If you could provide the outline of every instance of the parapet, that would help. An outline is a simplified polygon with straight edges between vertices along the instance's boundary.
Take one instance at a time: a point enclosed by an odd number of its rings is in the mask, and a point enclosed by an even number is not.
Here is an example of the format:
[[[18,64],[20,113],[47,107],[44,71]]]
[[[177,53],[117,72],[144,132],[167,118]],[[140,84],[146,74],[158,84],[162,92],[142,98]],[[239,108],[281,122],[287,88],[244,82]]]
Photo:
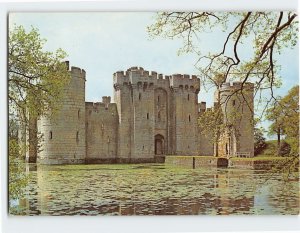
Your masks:
[[[170,78],[170,86],[174,88],[178,87],[187,88],[193,88],[196,90],[200,90],[200,79],[195,75],[191,75],[191,76],[187,74],[173,74]]]
[[[155,71],[148,71],[141,67],[132,67],[124,71],[117,71],[113,76],[114,84],[121,85],[126,84],[124,83],[131,84],[137,84],[141,83],[142,84],[146,83],[153,84],[159,86],[180,87],[188,89],[194,89],[196,92],[200,90],[200,79],[195,75],[190,76],[186,74],[175,74],[170,76],[168,75],[159,74]]]
[[[221,86],[220,91],[233,90],[237,90],[243,88],[243,89],[252,90],[254,89],[254,84],[250,82],[244,82],[246,83],[240,82],[228,82],[226,83],[225,83]]]
[[[86,110],[87,111],[92,111],[97,112],[106,110],[114,108],[115,110],[116,108],[116,103],[110,103],[110,98],[112,97],[106,96],[102,97],[105,98],[105,101],[101,102],[85,102]]]
[[[159,74],[155,71],[148,71],[141,67],[132,67],[124,71],[118,71],[113,74],[113,80],[114,84],[122,85],[125,83],[135,84],[142,83],[151,83],[155,86],[159,81],[160,85],[162,83],[167,83],[169,86],[169,76],[165,76],[161,74]]]
[[[111,97],[109,96],[103,96],[102,98],[102,102],[105,106],[106,109],[108,109],[108,107],[111,101]]]
[[[70,63],[69,61],[65,61],[65,62],[68,72],[69,70],[73,78],[74,77],[80,77],[84,79],[84,81],[86,76],[86,72],[85,70],[78,67],[73,66],[72,65],[70,70]]]

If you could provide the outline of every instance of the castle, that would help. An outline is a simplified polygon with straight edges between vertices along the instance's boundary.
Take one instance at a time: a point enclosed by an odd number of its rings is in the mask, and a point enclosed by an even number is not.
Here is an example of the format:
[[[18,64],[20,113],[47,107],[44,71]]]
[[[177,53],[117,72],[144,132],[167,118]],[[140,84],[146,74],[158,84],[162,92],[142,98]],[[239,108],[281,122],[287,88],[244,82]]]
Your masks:
[[[222,111],[232,112],[232,109],[238,109],[242,116],[239,121],[229,114],[224,115],[224,120],[230,122],[229,126],[222,134],[220,143],[215,145],[207,135],[203,135],[198,125],[198,117],[206,111],[213,111],[213,109],[206,109],[206,102],[198,103],[198,94],[200,90],[200,79],[194,76],[176,74],[169,76],[164,76],[155,72],[149,72],[140,67],[132,67],[125,72],[119,71],[113,74],[114,103],[109,96],[102,97],[102,102],[85,102],[85,92],[86,72],[82,69],[75,67],[70,67],[67,61],[68,69],[71,75],[70,84],[66,87],[60,111],[53,118],[45,117],[40,118],[34,125],[43,136],[42,150],[38,152],[35,147],[28,150],[27,157],[28,162],[36,160],[40,164],[70,164],[93,163],[129,163],[164,162],[165,155],[182,155],[186,156],[205,155],[226,156],[241,153],[245,153],[253,157],[253,127],[250,122],[253,118],[253,85],[249,82],[245,86],[249,90],[245,97],[250,101],[245,104],[235,91],[242,83],[225,83],[220,90],[216,98],[220,98],[228,107]],[[29,133],[26,137],[35,137]]]

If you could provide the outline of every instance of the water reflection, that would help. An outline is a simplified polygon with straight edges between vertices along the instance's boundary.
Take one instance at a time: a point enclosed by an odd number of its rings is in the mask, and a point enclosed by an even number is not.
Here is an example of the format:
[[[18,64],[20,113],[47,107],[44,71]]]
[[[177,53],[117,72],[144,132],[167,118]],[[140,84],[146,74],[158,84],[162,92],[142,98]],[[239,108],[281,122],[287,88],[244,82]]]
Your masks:
[[[274,176],[266,182],[267,174],[263,171],[228,169],[191,169],[174,167],[167,165],[147,164],[145,165],[76,165],[54,166],[39,166],[35,169],[27,170],[32,175],[27,189],[25,198],[17,203],[18,211],[11,209],[11,214],[30,215],[198,215],[202,214],[217,215],[244,214],[299,214],[299,188],[297,179],[290,179],[288,183],[284,182],[280,174]]]

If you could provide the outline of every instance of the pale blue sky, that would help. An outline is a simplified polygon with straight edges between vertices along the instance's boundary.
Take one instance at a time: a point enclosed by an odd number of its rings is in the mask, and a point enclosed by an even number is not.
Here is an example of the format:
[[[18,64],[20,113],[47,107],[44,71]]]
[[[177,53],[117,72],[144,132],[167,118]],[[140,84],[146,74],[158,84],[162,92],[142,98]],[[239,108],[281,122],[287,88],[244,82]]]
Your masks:
[[[182,45],[181,39],[169,40],[160,38],[150,39],[146,29],[154,21],[155,13],[148,12],[132,13],[127,12],[119,13],[115,12],[95,13],[10,13],[9,18],[10,27],[12,24],[23,25],[26,29],[30,30],[31,25],[39,30],[41,37],[47,39],[46,49],[52,51],[61,48],[67,52],[70,65],[79,67],[85,69],[87,73],[86,92],[86,101],[101,101],[101,97],[107,95],[113,96],[112,75],[115,71],[124,70],[132,66],[141,66],[147,70],[153,70],[168,75],[176,73],[189,74],[197,74],[194,64],[197,58],[194,54],[177,55],[177,51]],[[298,77],[299,73],[298,68],[299,60],[298,47],[294,50],[288,49],[284,50],[281,55],[277,55],[281,69],[280,74],[283,79],[282,87],[275,92],[283,96],[290,88],[298,83]],[[226,34],[218,32],[213,36],[210,32],[202,34],[199,42],[199,46],[204,53],[206,52],[220,50]],[[213,102],[213,89],[206,92],[202,87],[199,97],[199,101],[206,101],[209,107]],[[250,43],[247,48],[243,50],[243,56],[248,57],[251,50]]]

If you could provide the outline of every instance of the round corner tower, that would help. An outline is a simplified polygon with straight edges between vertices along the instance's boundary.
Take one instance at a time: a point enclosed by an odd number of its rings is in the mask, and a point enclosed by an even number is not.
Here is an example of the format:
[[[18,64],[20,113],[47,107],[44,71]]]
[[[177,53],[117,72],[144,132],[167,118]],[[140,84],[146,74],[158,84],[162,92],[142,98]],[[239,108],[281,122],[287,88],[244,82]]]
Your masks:
[[[225,131],[221,135],[218,147],[218,156],[222,156],[227,157],[233,156],[252,157],[254,156],[254,111],[254,84],[248,82],[244,83],[240,82],[234,82],[232,83],[224,83],[219,91],[220,104],[224,117]]]
[[[70,74],[71,78],[69,84],[64,89],[64,93],[59,111],[51,117],[41,117],[39,125],[39,131],[43,134],[42,150],[38,156],[38,162],[42,164],[76,164],[85,163],[86,151],[85,113],[85,78],[86,74],[84,70],[77,67],[71,67]]]

